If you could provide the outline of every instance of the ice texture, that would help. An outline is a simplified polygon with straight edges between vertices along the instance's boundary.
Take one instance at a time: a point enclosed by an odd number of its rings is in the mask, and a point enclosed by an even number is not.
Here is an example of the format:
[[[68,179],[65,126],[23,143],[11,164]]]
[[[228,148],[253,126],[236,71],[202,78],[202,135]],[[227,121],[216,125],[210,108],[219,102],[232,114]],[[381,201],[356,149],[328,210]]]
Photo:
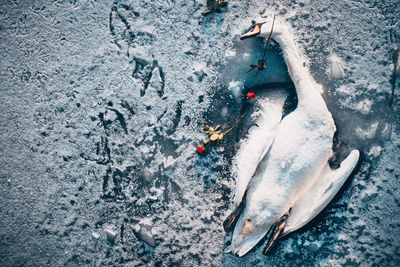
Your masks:
[[[398,166],[400,145],[398,76],[393,107],[388,107],[393,61],[393,49],[400,46],[400,5],[397,0],[377,1],[348,0],[342,1],[293,0],[283,1],[278,8],[275,1],[234,1],[211,21],[211,16],[202,17],[206,1],[73,0],[69,1],[1,1],[0,20],[0,84],[1,88],[0,113],[0,208],[0,266],[307,266],[368,265],[395,266],[399,264],[399,170]],[[296,40],[315,79],[325,87],[324,97],[339,129],[334,143],[338,163],[353,148],[358,148],[366,155],[355,174],[331,205],[307,227],[284,238],[271,256],[264,257],[259,248],[242,258],[222,252],[229,239],[222,230],[222,223],[230,211],[235,178],[232,160],[239,143],[252,123],[250,115],[217,147],[211,148],[205,158],[195,154],[196,147],[205,137],[202,128],[205,123],[229,128],[246,108],[241,102],[241,92],[259,83],[287,82],[283,60],[274,54],[269,68],[255,78],[254,73],[247,73],[248,67],[262,55],[262,43],[254,38],[250,47],[238,41],[238,35],[246,31],[255,18],[278,13],[292,24]],[[332,54],[340,58],[341,76],[332,77]],[[356,129],[368,130],[377,122],[376,133],[369,139],[356,135]],[[116,235],[113,243],[107,241],[106,231],[111,227]],[[244,84],[235,94],[229,85],[232,81]],[[382,148],[379,157],[367,156],[371,150],[374,156],[377,146]]]

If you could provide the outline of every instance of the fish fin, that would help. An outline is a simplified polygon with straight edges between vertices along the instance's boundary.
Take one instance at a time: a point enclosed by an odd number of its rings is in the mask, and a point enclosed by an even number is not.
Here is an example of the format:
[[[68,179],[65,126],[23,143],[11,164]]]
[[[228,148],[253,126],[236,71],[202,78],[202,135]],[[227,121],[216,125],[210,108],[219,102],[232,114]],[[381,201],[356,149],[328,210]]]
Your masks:
[[[279,238],[284,230],[292,208],[291,207],[287,213],[286,213],[273,224],[268,232],[266,236],[268,241],[263,251],[263,254],[266,255],[276,243],[276,242]]]
[[[302,227],[318,215],[329,203],[335,196],[354,169],[358,162],[359,158],[359,150],[353,150],[345,160],[341,163],[339,169],[331,170],[328,163],[327,164],[324,171],[322,172],[322,176],[318,179],[316,183],[305,191],[302,194],[294,203],[292,212],[282,236],[283,236]]]

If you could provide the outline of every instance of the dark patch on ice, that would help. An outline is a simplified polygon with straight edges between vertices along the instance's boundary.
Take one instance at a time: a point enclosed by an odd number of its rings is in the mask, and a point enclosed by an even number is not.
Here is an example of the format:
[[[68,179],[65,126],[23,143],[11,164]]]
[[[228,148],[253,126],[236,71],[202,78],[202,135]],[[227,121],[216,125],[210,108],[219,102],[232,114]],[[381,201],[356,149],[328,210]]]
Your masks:
[[[134,58],[135,62],[135,67],[132,73],[132,77],[135,78],[140,79],[143,83],[143,88],[140,89],[140,96],[143,96],[142,97],[146,94],[146,90],[148,89],[150,82],[153,76],[153,72],[157,67],[160,75],[160,83],[161,83],[159,88],[155,88],[159,97],[163,97],[164,93],[165,81],[165,75],[162,69],[158,64],[157,60],[153,60],[152,66],[145,60],[138,58]]]
[[[118,17],[125,26],[129,36],[125,36],[126,40],[128,44],[132,44],[132,43],[135,38],[135,33],[132,31],[131,26],[128,21],[118,10],[121,7],[126,10],[131,12],[130,13],[135,17],[139,17],[140,14],[138,12],[134,11],[134,9],[129,6],[125,4],[120,4],[120,1],[116,0],[113,5],[109,14],[109,28],[111,35],[114,39],[113,41],[118,47],[120,49],[122,48],[121,44],[119,44],[114,24],[114,13]]]
[[[121,126],[123,129],[126,135],[127,133],[128,135],[127,125],[126,127],[126,122],[122,113],[121,114],[118,110],[111,108],[108,109],[111,110],[115,112],[117,116],[117,120],[120,122]]]
[[[161,88],[158,88],[157,92],[160,98],[162,98],[164,94],[165,82],[165,75],[161,66],[158,65],[158,62],[157,65],[158,67],[161,80]]]
[[[172,121],[173,121],[173,127],[171,129],[167,130],[167,134],[170,135],[174,133],[180,122],[182,114],[182,105],[184,102],[183,100],[179,100],[176,105],[175,114],[175,116]]]

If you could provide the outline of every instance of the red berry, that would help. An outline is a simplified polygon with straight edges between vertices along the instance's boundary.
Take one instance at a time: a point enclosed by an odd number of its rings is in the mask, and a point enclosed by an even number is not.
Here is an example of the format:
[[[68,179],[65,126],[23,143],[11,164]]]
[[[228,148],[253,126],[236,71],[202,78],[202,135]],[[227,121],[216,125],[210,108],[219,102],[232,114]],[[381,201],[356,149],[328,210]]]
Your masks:
[[[204,146],[200,145],[196,147],[198,148],[197,149],[200,154],[205,154],[206,149],[205,148]]]
[[[256,97],[254,92],[251,92],[247,94],[247,98],[250,99],[254,99]]]

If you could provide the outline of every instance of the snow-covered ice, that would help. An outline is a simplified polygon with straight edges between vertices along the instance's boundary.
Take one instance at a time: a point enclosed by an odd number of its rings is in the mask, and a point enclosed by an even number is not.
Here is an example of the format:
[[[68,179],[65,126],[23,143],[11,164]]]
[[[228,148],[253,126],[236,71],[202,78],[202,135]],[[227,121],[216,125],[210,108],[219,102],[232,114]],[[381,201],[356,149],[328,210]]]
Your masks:
[[[393,67],[393,49],[400,46],[400,5],[397,0],[377,1],[351,0],[339,1],[295,0],[281,1],[279,8],[274,1],[233,1],[211,22],[211,16],[203,16],[205,1],[72,0],[68,1],[3,1],[0,13],[0,76],[2,97],[0,101],[0,182],[1,266],[110,266],[272,266],[367,265],[396,266],[399,262],[399,175],[399,76],[393,106],[388,107]],[[252,125],[252,116],[247,116],[224,140],[220,147],[210,149],[206,157],[197,156],[194,149],[206,137],[202,130],[204,124],[219,125],[227,130],[247,107],[241,103],[242,93],[262,83],[289,84],[285,65],[276,46],[271,46],[267,55],[267,69],[255,77],[248,69],[262,54],[262,43],[258,39],[246,44],[238,40],[238,35],[245,32],[253,19],[278,13],[292,25],[296,40],[313,77],[326,89],[323,95],[337,126],[334,148],[337,153],[333,166],[342,160],[353,147],[363,152],[363,161],[337,198],[309,226],[284,238],[270,257],[264,257],[259,248],[240,259],[223,251],[228,242],[221,224],[230,211],[235,179],[235,167],[231,164],[240,142]],[[149,244],[137,232],[144,219],[152,223],[145,226]],[[108,242],[105,232],[110,225],[116,234],[114,243]],[[99,233],[98,242],[93,242],[92,233]],[[227,110],[227,116],[221,117],[222,110]]]

